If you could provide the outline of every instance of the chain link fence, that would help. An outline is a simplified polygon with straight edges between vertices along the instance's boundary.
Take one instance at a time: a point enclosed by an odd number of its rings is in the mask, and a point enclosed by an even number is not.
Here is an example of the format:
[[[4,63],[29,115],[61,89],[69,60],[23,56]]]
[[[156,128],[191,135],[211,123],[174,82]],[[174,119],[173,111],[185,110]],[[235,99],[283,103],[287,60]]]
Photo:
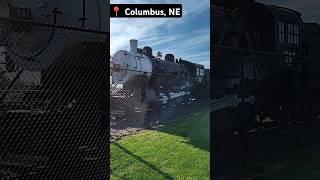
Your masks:
[[[319,122],[319,97],[317,92],[319,88],[319,74],[315,69],[319,64],[319,58],[305,55],[306,54],[295,54],[270,52],[216,45],[212,45],[212,53],[213,65],[215,68],[213,75],[211,91],[213,92],[213,102],[210,109],[215,112],[211,113],[212,125],[212,159],[213,165],[211,169],[215,177],[225,178],[238,179],[245,174],[247,169],[254,169],[263,173],[264,166],[269,160],[278,161],[290,158],[296,153],[302,150],[318,146],[319,132],[318,134]]]
[[[182,74],[181,75],[177,69],[176,74],[169,73],[155,72],[150,73],[144,72],[143,75],[138,75],[123,84],[117,84],[112,82],[112,72],[110,75],[110,114],[111,140],[114,141],[143,129],[153,129],[159,126],[176,120],[180,117],[208,108],[209,111],[210,91],[210,87],[209,83],[210,79],[210,70],[208,69],[204,74],[202,83],[197,82],[198,78],[194,77],[191,70],[188,75]],[[127,69],[121,69],[121,71],[127,72]],[[162,62],[166,60],[158,60]],[[111,73],[114,68],[111,68]]]
[[[109,52],[108,33],[86,29],[81,29],[21,20],[1,18],[0,23],[1,30],[0,37],[0,149],[0,179],[59,179],[63,178],[70,179],[104,179],[108,178],[109,154],[108,144],[109,140],[109,126],[107,113],[108,107],[108,85],[107,74]]]

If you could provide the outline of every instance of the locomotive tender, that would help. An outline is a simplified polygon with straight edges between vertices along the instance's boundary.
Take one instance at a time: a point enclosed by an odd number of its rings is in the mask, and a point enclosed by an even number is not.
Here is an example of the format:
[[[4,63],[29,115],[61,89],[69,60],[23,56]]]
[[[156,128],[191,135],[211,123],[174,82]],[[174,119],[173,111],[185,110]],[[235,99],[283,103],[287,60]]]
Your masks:
[[[320,88],[320,55],[319,51],[320,35],[320,26],[316,23],[305,23],[301,17],[301,13],[294,10],[273,5],[268,5],[250,0],[215,0],[212,5],[212,52],[213,76],[211,85],[213,98],[217,99],[231,96],[246,97],[251,96],[255,98],[255,103],[247,103],[239,104],[234,108],[221,109],[213,113],[213,141],[216,146],[213,149],[214,159],[218,162],[216,168],[218,174],[219,165],[222,168],[231,161],[219,163],[219,153],[228,153],[228,150],[220,150],[228,145],[223,145],[222,140],[235,138],[242,145],[232,148],[238,150],[230,153],[234,155],[233,161],[246,162],[249,156],[248,152],[249,142],[248,136],[266,128],[274,129],[286,126],[307,126],[318,119],[320,98],[319,92]],[[281,134],[287,134],[288,130],[279,130]],[[234,156],[240,155],[237,160]],[[228,172],[227,168],[221,171]]]

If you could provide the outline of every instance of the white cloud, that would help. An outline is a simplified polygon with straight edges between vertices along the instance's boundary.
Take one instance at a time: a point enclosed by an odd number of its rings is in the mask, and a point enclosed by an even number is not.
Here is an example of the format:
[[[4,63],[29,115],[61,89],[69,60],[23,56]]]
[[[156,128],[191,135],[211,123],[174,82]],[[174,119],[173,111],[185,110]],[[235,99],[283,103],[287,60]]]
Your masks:
[[[200,52],[202,53],[193,54],[185,57],[186,59],[199,58],[200,56],[200,58],[204,56],[209,56],[210,54],[210,52]]]
[[[112,54],[121,49],[129,49],[129,39],[137,39],[139,42],[139,47],[146,46],[150,46],[156,51],[162,50],[163,54],[170,53],[175,54],[175,56],[184,58],[189,57],[202,58],[198,56],[190,56],[193,54],[193,50],[201,46],[207,46],[206,55],[206,59],[209,59],[210,35],[210,29],[204,29],[200,28],[196,30],[189,29],[187,34],[181,34],[174,32],[175,27],[177,27],[189,20],[189,19],[202,13],[210,8],[210,4],[209,0],[198,1],[196,0],[190,0],[186,1],[182,0],[155,0],[151,3],[181,3],[183,7],[183,17],[170,19],[168,18],[143,18],[145,19],[137,18],[113,18],[110,22],[110,31],[111,35],[110,42],[110,49]],[[142,0],[115,0],[111,3],[150,3],[150,1]],[[165,47],[167,48],[155,49],[154,47],[157,46]],[[198,52],[202,54],[206,52]],[[207,16],[210,16],[209,12]],[[208,28],[210,23],[208,22]],[[191,60],[195,62],[195,59]]]

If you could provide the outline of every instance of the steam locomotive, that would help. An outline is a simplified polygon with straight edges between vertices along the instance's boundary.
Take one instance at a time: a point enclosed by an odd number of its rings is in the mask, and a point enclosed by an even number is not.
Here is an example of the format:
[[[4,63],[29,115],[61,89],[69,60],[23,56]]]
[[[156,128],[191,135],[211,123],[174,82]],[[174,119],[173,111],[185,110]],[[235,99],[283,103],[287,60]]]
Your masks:
[[[102,0],[92,1],[86,1],[34,0],[30,1],[18,0],[1,0],[0,5],[0,121],[1,126],[0,135],[0,179],[59,179],[63,178],[74,179],[83,178],[88,179],[107,178],[108,174],[107,139],[108,126],[106,116],[102,114],[106,109],[106,91],[107,87],[103,88],[105,73],[108,66],[107,60],[108,54],[108,33],[104,30],[108,30],[106,2]]]
[[[213,149],[214,159],[217,165],[213,168],[217,171],[216,175],[223,171],[228,172],[226,166],[236,162],[247,162],[249,155],[249,136],[266,129],[282,129],[272,134],[282,134],[284,138],[289,131],[283,127],[305,127],[318,119],[320,98],[319,94],[320,82],[320,57],[318,44],[320,40],[320,26],[316,23],[307,23],[303,21],[300,13],[294,10],[273,5],[268,5],[250,0],[215,0],[212,5],[212,46],[213,76],[211,85],[213,98],[217,99],[232,96],[243,98],[250,96],[255,98],[255,103],[240,103],[233,108],[221,109],[213,113],[213,141],[215,145]],[[241,144],[234,148],[238,151],[222,150],[228,145],[222,143],[223,139],[237,139]],[[228,156],[228,151],[234,159],[229,161],[219,162],[219,156]],[[261,152],[267,150],[269,145],[261,145]],[[264,140],[270,139],[271,135]]]
[[[207,99],[209,98],[209,70],[204,68],[204,66],[199,64],[180,59],[175,59],[174,55],[170,54],[166,54],[163,61],[161,52],[157,52],[157,57],[153,56],[152,49],[147,46],[142,49],[138,48],[138,40],[130,40],[130,52],[123,50],[116,52],[111,59],[111,73],[113,84],[123,84],[123,89],[130,89],[130,81],[138,82],[137,78],[142,78],[142,84],[140,88],[142,89],[141,101],[146,102],[150,108],[153,108],[168,104],[175,105],[188,102]],[[133,85],[137,86],[137,82]]]

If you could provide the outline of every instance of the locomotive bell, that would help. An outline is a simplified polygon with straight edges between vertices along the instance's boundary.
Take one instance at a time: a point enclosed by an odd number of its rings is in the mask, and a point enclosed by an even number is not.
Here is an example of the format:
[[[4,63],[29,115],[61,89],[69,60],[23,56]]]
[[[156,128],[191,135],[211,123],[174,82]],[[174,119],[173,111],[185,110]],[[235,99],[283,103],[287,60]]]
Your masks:
[[[161,59],[162,58],[162,54],[159,50],[157,53],[157,59]]]

